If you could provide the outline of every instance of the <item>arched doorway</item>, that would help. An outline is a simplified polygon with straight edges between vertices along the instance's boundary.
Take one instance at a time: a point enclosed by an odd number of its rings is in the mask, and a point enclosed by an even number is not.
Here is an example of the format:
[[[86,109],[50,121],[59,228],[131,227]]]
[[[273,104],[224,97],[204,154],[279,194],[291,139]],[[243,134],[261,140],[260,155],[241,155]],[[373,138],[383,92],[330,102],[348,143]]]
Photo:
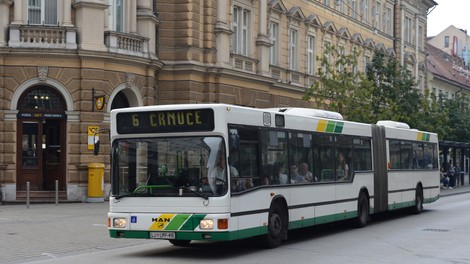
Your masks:
[[[121,108],[125,108],[130,107],[130,104],[128,99],[126,95],[123,91],[119,91],[114,98],[111,106],[111,110]]]
[[[30,189],[34,191],[50,191],[55,189],[55,182],[58,181],[59,185],[59,190],[65,190],[65,164],[66,142],[65,138],[66,132],[66,124],[65,105],[64,100],[60,94],[53,89],[47,86],[35,86],[25,91],[21,96],[18,103],[18,111],[17,172],[17,190],[22,191],[26,189],[26,182],[30,182]]]

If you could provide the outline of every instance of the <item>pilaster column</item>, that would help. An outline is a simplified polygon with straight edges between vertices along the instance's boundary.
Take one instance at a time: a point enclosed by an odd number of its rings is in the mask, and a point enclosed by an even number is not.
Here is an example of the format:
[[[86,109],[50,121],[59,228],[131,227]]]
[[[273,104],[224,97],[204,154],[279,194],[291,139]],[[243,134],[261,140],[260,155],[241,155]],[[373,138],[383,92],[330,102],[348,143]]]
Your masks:
[[[137,20],[136,22],[137,16],[137,2],[135,1],[130,1],[129,4],[129,14],[128,18],[129,24],[129,33],[137,33]]]
[[[0,47],[1,47],[7,46],[7,39],[8,27],[10,12],[9,14],[10,6],[11,6],[13,2],[12,1],[4,0],[0,0]]]
[[[11,23],[11,24],[18,25],[24,24],[23,17],[23,3],[26,1],[24,0],[14,0],[14,15],[13,20]]]
[[[71,18],[72,9],[71,0],[63,0],[63,21],[62,23],[64,27],[73,27],[72,21]]]
[[[216,51],[217,49],[216,58],[216,65],[220,67],[224,66],[227,67],[230,65],[230,38],[232,33],[229,27],[227,12],[228,5],[227,0],[217,0],[217,19],[215,27],[216,39]]]
[[[257,69],[258,74],[266,76],[270,75],[269,60],[270,53],[270,49],[271,45],[267,30],[268,18],[268,9],[267,0],[259,0],[259,15],[258,13],[259,21],[259,33],[256,42],[257,47],[258,51],[259,61]]]

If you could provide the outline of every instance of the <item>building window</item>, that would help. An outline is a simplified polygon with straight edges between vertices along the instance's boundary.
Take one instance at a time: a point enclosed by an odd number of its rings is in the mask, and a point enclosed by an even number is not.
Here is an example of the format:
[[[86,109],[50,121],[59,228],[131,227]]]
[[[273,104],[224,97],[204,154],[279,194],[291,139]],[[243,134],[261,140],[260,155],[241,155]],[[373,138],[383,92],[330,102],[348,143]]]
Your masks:
[[[350,5],[351,11],[350,9],[351,15],[351,17],[355,19],[357,18],[357,11],[356,0],[350,0]]]
[[[367,22],[369,21],[369,17],[368,17],[369,15],[368,0],[362,0],[361,4],[361,8],[363,20],[365,20]]]
[[[232,28],[233,32],[232,37],[232,46],[233,52],[238,54],[248,56],[249,46],[250,22],[250,11],[242,8],[238,6],[234,6],[233,13],[233,24]]]
[[[412,22],[411,18],[407,17],[405,17],[405,29],[404,31],[405,35],[404,37],[406,42],[411,42],[412,36],[411,38],[412,32]]]
[[[35,25],[58,25],[57,16],[57,0],[28,0],[28,24]]]
[[[329,6],[330,6],[330,0],[323,0],[324,5]]]
[[[297,70],[297,30],[293,29],[290,30],[289,43],[289,69],[293,70]]]
[[[337,7],[337,11],[341,12],[342,14],[344,11],[343,1],[341,0],[336,0],[336,3],[335,3]]]
[[[110,0],[109,3],[108,15],[109,19],[109,29],[113,31],[122,32],[124,32],[124,0]]]
[[[386,11],[385,24],[386,22],[385,29],[387,34],[391,35],[392,33],[392,10],[391,8],[387,8]]]
[[[446,48],[449,47],[449,36],[445,36],[444,39],[444,43],[445,41],[444,45]]]
[[[315,73],[315,37],[309,35],[307,38],[307,73],[310,75],[314,75]]]
[[[338,49],[338,59],[340,59],[344,58],[345,54],[345,50],[344,46],[339,46]],[[338,72],[342,72],[344,70],[344,66],[346,66],[341,62],[340,64],[339,62],[337,68]]]
[[[418,28],[418,45],[419,49],[421,49],[422,51],[423,47],[423,28],[424,27],[420,26]]]
[[[270,26],[270,41],[272,45],[270,48],[270,63],[271,65],[275,65],[277,66],[279,62],[279,55],[278,57],[279,51],[279,24],[271,21]]]
[[[378,28],[378,30],[383,31],[382,16],[382,6],[380,2],[377,2],[376,5],[376,11],[375,15],[376,19],[376,28]]]
[[[367,71],[367,67],[371,62],[371,60],[369,56],[365,56],[364,59],[364,72],[366,75]]]

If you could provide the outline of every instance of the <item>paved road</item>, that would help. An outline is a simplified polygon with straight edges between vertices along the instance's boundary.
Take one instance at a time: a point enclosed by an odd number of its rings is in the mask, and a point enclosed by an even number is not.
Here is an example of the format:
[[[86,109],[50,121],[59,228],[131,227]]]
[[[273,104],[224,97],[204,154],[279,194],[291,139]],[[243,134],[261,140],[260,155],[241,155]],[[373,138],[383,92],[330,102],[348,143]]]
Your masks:
[[[69,203],[56,205],[52,204],[31,204],[28,210],[24,204],[8,205],[0,205],[0,263],[6,263],[11,264],[50,259],[83,253],[89,253],[144,244],[156,243],[154,240],[123,240],[110,238],[107,231],[107,220],[108,202],[103,203]],[[466,184],[461,188],[450,190],[442,190],[441,196],[447,196],[470,192],[470,185]]]

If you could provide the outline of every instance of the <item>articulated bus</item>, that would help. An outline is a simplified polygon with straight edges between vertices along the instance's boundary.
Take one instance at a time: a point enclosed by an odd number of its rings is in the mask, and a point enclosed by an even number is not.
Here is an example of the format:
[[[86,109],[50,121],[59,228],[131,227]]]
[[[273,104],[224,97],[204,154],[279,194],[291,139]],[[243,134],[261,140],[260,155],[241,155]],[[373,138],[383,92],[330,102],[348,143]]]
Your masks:
[[[381,121],[374,125],[344,121],[339,113],[303,108],[282,108],[258,109],[222,104],[182,104],[119,109],[111,111],[111,193],[109,201],[108,227],[111,238],[164,239],[175,245],[186,246],[193,240],[212,241],[228,241],[258,236],[267,248],[277,247],[286,239],[289,230],[337,221],[349,220],[359,227],[366,226],[371,214],[406,208],[420,214],[424,204],[436,201],[440,194],[440,183],[438,153],[438,138],[436,134],[412,129],[404,123]]]

